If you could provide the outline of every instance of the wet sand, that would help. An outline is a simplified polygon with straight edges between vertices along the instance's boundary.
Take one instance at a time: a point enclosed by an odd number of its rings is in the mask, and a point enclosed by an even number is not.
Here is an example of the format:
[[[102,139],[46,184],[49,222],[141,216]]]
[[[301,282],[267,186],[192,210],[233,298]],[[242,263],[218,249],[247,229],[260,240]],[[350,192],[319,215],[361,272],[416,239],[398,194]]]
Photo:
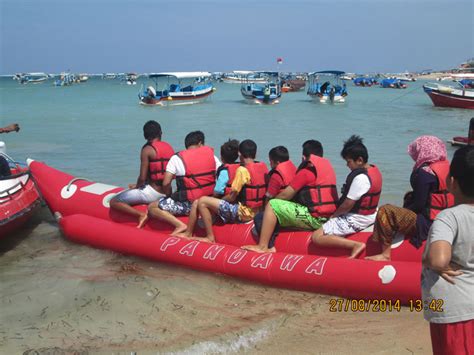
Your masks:
[[[407,308],[389,313],[334,313],[329,311],[330,296],[271,288],[222,276],[197,272],[172,265],[167,265],[74,244],[63,238],[47,209],[43,209],[20,235],[0,241],[0,306],[0,354],[129,354],[133,352],[140,354],[173,353],[182,354],[230,352],[245,352],[255,354],[295,353],[302,354],[334,353],[427,354],[431,353],[428,323],[423,320],[422,314],[410,312]]]

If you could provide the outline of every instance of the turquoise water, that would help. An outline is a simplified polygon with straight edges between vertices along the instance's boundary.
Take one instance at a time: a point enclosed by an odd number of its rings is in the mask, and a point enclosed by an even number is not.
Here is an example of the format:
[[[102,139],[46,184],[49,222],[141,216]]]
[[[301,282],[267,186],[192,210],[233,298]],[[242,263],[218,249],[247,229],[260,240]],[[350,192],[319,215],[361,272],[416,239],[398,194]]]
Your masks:
[[[140,79],[137,86],[128,86],[117,80],[90,79],[87,83],[66,87],[54,87],[52,81],[35,85],[21,85],[8,78],[1,78],[0,83],[1,113],[2,125],[17,121],[22,128],[19,134],[11,133],[1,137],[7,144],[9,154],[22,162],[28,157],[44,161],[52,166],[82,177],[123,186],[136,180],[139,166],[139,152],[143,143],[142,126],[147,120],[156,119],[162,126],[165,139],[177,149],[183,149],[184,136],[190,131],[199,129],[206,133],[206,142],[217,150],[227,138],[254,139],[258,145],[258,158],[267,161],[267,150],[279,144],[287,146],[294,161],[300,161],[301,145],[306,139],[318,139],[323,143],[325,154],[332,161],[338,175],[338,183],[342,184],[348,170],[339,155],[343,141],[353,134],[362,135],[369,150],[370,161],[379,165],[384,176],[383,201],[388,202],[399,202],[403,193],[408,187],[408,177],[413,163],[406,153],[406,146],[419,135],[434,134],[445,140],[457,135],[466,135],[470,118],[474,113],[470,110],[435,108],[422,89],[422,82],[409,83],[406,90],[356,87],[348,83],[349,95],[345,104],[339,105],[321,104],[311,101],[304,91],[284,94],[280,104],[272,106],[248,105],[242,99],[239,85],[219,83],[215,94],[205,103],[187,106],[169,107],[146,107],[138,104],[137,94],[144,79]],[[455,148],[448,146],[448,151],[451,156]]]

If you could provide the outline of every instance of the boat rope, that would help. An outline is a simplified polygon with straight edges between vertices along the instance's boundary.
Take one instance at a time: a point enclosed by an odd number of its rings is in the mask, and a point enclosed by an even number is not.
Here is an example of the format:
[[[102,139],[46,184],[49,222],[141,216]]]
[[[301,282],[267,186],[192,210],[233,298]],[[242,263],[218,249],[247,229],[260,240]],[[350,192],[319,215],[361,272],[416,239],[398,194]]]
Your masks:
[[[66,188],[67,191],[69,191],[70,187],[75,181],[82,180],[90,182],[92,181],[86,178],[76,177],[77,178],[73,178],[68,184]]]
[[[401,98],[419,89],[418,87],[414,88],[412,90],[408,91],[401,95],[389,101],[389,103],[393,103],[392,102]]]

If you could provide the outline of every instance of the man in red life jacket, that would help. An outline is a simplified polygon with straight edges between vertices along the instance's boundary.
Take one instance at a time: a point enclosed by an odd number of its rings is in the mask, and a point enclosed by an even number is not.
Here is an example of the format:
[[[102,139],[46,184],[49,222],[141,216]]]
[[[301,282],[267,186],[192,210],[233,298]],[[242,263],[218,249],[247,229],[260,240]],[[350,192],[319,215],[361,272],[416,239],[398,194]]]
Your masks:
[[[241,248],[261,253],[277,251],[273,246],[276,235],[280,226],[284,227],[307,230],[312,230],[320,228],[336,209],[337,196],[336,181],[336,175],[329,160],[323,158],[323,148],[320,142],[315,140],[308,140],[303,145],[303,161],[294,178],[287,187],[274,198],[270,200],[265,209],[263,221],[258,245],[246,245]]]
[[[140,211],[132,207],[133,205],[148,204],[152,203],[165,196],[163,192],[162,184],[166,167],[169,160],[174,153],[173,148],[168,143],[161,141],[162,134],[161,125],[157,122],[152,120],[145,123],[143,127],[143,133],[147,143],[142,147],[140,155],[140,173],[135,184],[130,184],[129,189],[124,191],[113,198],[110,202],[110,208],[134,216],[138,218],[138,227],[141,228],[147,219],[147,212]]]
[[[349,240],[344,237],[361,231],[372,225],[375,221],[382,188],[382,175],[377,167],[368,163],[368,151],[362,140],[359,136],[352,135],[344,144],[341,154],[351,172],[348,176],[342,190],[342,195],[338,203],[338,207],[329,220],[319,229],[313,233],[312,240],[316,245],[324,247],[341,248],[350,249],[350,254],[349,258],[356,258],[366,247],[365,243]]]
[[[214,154],[214,150],[210,147],[204,145],[205,141],[204,133],[200,131],[192,131],[185,138],[185,144],[186,150],[179,152],[171,157],[166,168],[162,186],[166,197],[161,198],[160,200],[149,205],[148,209],[150,217],[162,220],[176,227],[171,234],[176,235],[185,231],[187,225],[174,216],[184,216],[190,214],[192,203],[196,200],[203,196],[212,196],[215,185],[215,177],[216,171],[221,164],[219,160]],[[177,190],[172,194],[171,181],[176,178]]]
[[[215,238],[212,226],[212,215],[216,215],[225,223],[232,223],[247,222],[253,219],[256,213],[262,209],[266,190],[266,186],[265,181],[268,170],[264,163],[255,161],[257,146],[255,142],[247,139],[241,142],[239,146],[239,153],[241,165],[235,169],[229,170],[229,181],[226,188],[224,197],[220,199],[213,197],[204,196],[199,199],[197,207],[197,211],[202,218],[206,231],[206,235],[204,239],[210,242],[215,242]],[[192,235],[194,225],[190,225],[185,233],[180,236],[202,240],[203,238],[193,238]]]

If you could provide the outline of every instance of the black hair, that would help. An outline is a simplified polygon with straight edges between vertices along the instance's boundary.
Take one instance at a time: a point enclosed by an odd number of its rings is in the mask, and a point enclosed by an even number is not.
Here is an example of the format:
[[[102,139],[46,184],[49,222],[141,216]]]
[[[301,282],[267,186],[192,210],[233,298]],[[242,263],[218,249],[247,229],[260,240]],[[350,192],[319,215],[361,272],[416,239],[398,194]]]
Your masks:
[[[304,142],[302,146],[303,150],[302,154],[305,158],[309,158],[311,154],[321,157],[323,157],[323,149],[322,145],[319,141],[315,140],[308,140]]]
[[[283,146],[279,146],[272,148],[269,152],[269,156],[270,160],[274,161],[279,163],[284,162],[289,160],[289,153],[287,148]]]
[[[239,151],[241,155],[245,158],[248,158],[255,159],[257,150],[257,146],[255,142],[253,140],[247,139],[246,139],[239,144]]]
[[[341,152],[342,159],[351,159],[355,161],[359,158],[362,158],[363,162],[367,163],[369,158],[367,149],[365,145],[363,144],[363,140],[360,136],[356,135],[352,135],[349,139],[344,142],[343,148]]]
[[[161,139],[162,134],[162,130],[160,124],[154,120],[150,120],[144,124],[143,129],[144,138],[147,140],[151,140],[156,139],[156,138]]]
[[[468,146],[462,147],[455,152],[450,166],[450,174],[453,178],[457,180],[461,190],[463,194],[467,197],[474,198],[474,146]]]
[[[201,131],[193,131],[189,133],[188,133],[185,138],[185,145],[186,149],[193,145],[198,145],[199,143],[204,144],[205,144],[205,137],[203,132]]]
[[[239,141],[235,139],[230,139],[222,145],[220,149],[221,156],[224,164],[225,163],[230,164],[235,162],[236,161],[238,157],[239,147]]]

